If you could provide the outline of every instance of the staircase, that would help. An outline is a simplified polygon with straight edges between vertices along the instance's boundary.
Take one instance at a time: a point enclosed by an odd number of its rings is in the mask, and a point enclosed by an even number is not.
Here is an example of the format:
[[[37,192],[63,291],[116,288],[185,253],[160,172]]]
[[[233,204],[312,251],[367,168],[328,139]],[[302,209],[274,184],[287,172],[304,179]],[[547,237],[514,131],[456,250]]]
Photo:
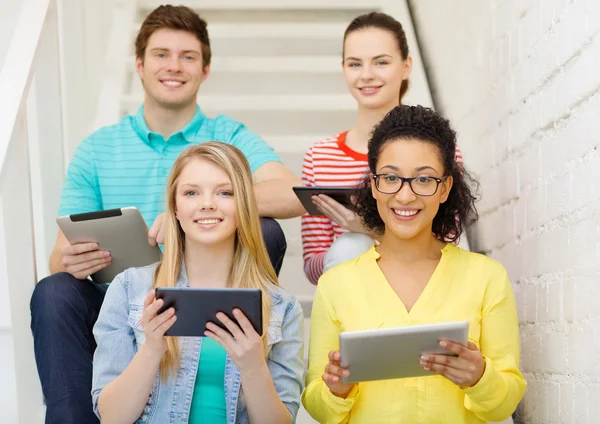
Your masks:
[[[47,275],[47,260],[57,229],[54,222],[65,165],[82,137],[102,126],[112,124],[125,114],[133,114],[143,101],[143,90],[134,69],[133,41],[145,16],[165,0],[94,0],[72,3],[68,0],[23,0],[25,10],[18,14],[20,20],[0,19],[6,33],[16,21],[16,33],[25,39],[14,44],[10,63],[18,63],[8,70],[19,77],[17,85],[0,80],[0,92],[15,96],[0,98],[0,106],[8,105],[12,114],[0,116],[0,251],[0,307],[0,337],[0,359],[9,364],[0,373],[0,404],[9,422],[33,423],[42,421],[43,411],[28,329],[29,315],[28,301],[34,282]],[[355,102],[347,92],[341,68],[342,37],[347,24],[357,15],[374,10],[381,10],[399,19],[405,26],[415,65],[406,103],[432,104],[405,0],[185,0],[180,2],[195,9],[207,21],[213,53],[210,78],[201,86],[198,102],[208,116],[224,114],[239,120],[267,140],[294,173],[300,177],[303,154],[315,142],[349,128],[355,120]],[[315,288],[304,277],[299,219],[280,220],[287,238],[288,250],[280,276],[281,284],[296,295],[303,306],[306,317],[306,350],[310,325],[309,315]],[[3,65],[3,47],[0,42],[0,76],[7,75],[7,67]],[[314,423],[302,409],[297,422],[301,424]],[[24,52],[31,53],[32,61],[23,60]]]

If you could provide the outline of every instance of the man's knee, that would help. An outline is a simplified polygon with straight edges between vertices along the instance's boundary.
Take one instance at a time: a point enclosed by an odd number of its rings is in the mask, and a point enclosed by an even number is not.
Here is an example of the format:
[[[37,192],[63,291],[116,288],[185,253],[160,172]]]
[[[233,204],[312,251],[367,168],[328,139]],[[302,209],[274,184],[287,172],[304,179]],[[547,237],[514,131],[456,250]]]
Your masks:
[[[57,314],[63,311],[66,303],[73,303],[74,298],[81,296],[79,285],[86,284],[85,281],[79,280],[67,273],[61,272],[49,276],[43,279],[36,285],[30,303],[30,307],[33,318],[36,314],[49,315]]]
[[[283,231],[279,223],[275,219],[271,218],[261,218],[261,226],[264,240],[267,245],[272,244],[281,247],[286,247],[286,239]]]
[[[279,274],[283,261],[287,247],[286,239],[280,224],[275,219],[269,218],[261,218],[261,225],[263,236],[269,256],[276,274]]]

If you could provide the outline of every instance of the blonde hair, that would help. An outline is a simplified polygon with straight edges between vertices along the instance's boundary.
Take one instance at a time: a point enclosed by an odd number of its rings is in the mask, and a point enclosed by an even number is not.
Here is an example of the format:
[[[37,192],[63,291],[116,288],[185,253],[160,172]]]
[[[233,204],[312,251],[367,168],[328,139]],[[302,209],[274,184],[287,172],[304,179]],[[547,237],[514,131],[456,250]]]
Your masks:
[[[182,152],[175,162],[169,175],[166,196],[166,205],[164,251],[163,257],[155,273],[154,287],[174,287],[179,276],[184,257],[185,245],[185,235],[176,217],[176,196],[178,180],[184,168],[193,161],[199,159],[212,161],[226,172],[232,183],[237,213],[237,224],[233,262],[228,285],[233,288],[259,288],[262,292],[262,309],[263,323],[262,334],[263,342],[266,348],[266,330],[269,324],[271,297],[268,289],[271,284],[278,285],[278,280],[268,255],[263,238],[259,216],[254,193],[250,168],[248,162],[242,152],[234,146],[218,142],[206,142],[191,147]],[[161,360],[160,369],[163,380],[175,372],[180,365],[179,341],[177,337],[167,337],[167,349]]]

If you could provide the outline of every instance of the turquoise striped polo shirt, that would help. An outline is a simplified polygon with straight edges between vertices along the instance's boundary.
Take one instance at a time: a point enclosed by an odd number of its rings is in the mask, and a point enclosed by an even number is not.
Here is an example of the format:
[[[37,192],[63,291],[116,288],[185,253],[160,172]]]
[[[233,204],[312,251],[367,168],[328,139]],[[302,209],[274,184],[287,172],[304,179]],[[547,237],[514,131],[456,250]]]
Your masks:
[[[265,163],[281,160],[272,148],[260,137],[249,130],[242,124],[224,115],[209,119],[198,106],[195,115],[185,127],[165,140],[162,135],[151,132],[146,124],[142,105],[135,116],[125,116],[115,125],[102,128],[90,135],[78,146],[68,167],[59,210],[59,216],[117,208],[133,206],[139,209],[149,227],[157,216],[164,211],[167,177],[176,158],[186,147],[208,141],[218,141],[228,143],[240,149],[249,161],[252,173]]]

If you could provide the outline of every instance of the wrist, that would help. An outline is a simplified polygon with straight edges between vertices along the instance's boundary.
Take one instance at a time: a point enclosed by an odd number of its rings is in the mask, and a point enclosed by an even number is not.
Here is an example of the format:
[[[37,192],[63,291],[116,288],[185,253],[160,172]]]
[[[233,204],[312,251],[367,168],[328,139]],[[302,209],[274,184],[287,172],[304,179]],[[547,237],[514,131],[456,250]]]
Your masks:
[[[352,389],[351,387],[350,389],[344,392],[337,392],[330,389],[331,393],[335,396],[342,399],[346,399],[351,391]]]
[[[242,379],[251,379],[260,378],[266,375],[270,376],[270,372],[266,363],[266,361],[262,360],[254,365],[252,365],[245,367],[239,367],[240,375]]]
[[[157,348],[150,345],[150,344],[146,342],[142,344],[138,352],[148,360],[158,361],[159,363],[167,348]]]

